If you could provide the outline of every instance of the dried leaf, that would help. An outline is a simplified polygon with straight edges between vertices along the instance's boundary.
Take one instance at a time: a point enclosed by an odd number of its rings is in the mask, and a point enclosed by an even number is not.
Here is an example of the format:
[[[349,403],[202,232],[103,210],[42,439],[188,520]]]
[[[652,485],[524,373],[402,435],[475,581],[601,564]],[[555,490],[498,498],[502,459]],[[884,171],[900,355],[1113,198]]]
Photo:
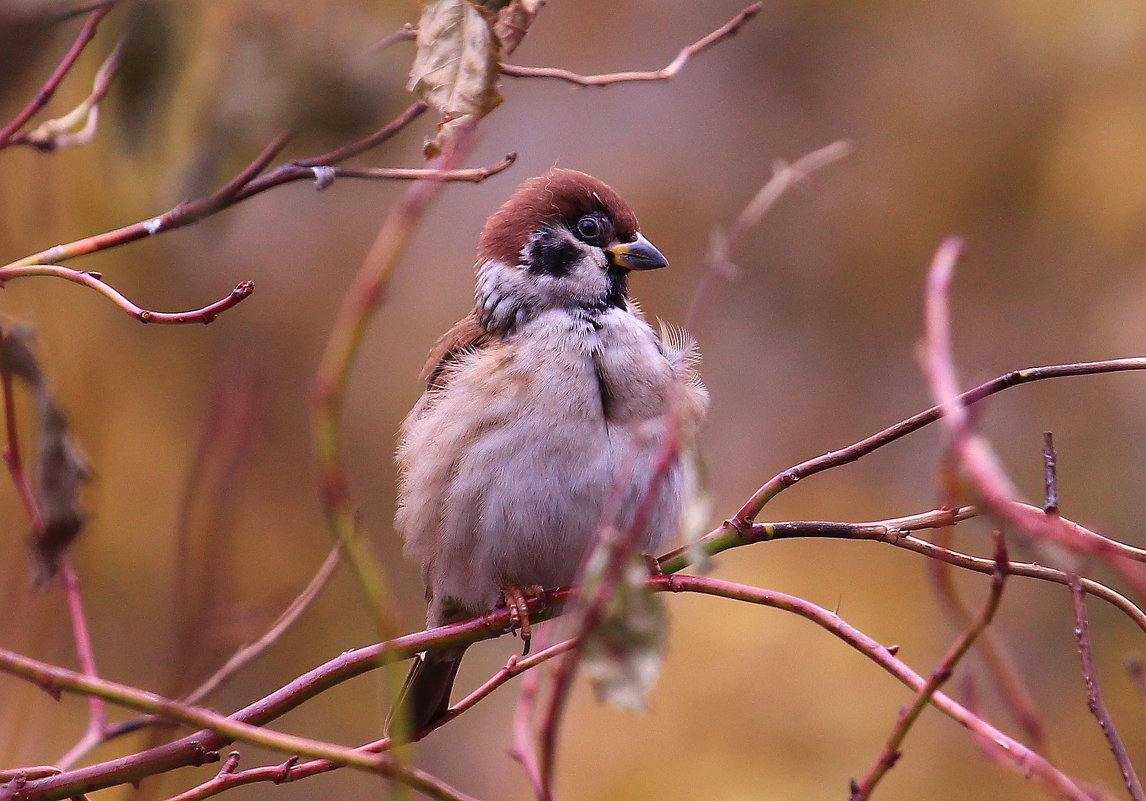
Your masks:
[[[633,711],[645,709],[663,663],[668,629],[668,616],[662,598],[647,587],[648,567],[643,557],[634,554],[626,564],[623,576],[615,588],[600,625],[592,632],[585,645],[584,667],[602,701]],[[594,566],[588,565],[587,576],[592,572]]]
[[[45,390],[39,393],[39,427],[36,453],[34,489],[42,523],[42,530],[33,533],[32,548],[38,567],[37,582],[46,581],[54,576],[59,567],[61,556],[80,533],[84,520],[78,498],[80,488],[90,475],[90,469],[86,457],[72,436],[66,417]]]
[[[503,101],[498,87],[500,43],[492,28],[496,19],[492,11],[467,0],[426,0],[419,23],[417,50],[408,87],[439,113],[443,119],[436,141],[427,144],[427,153],[431,155],[439,151],[454,130],[486,115]]]
[[[532,23],[534,18],[544,4],[546,0],[513,0],[498,10],[498,17],[494,29],[501,46],[503,56],[508,56],[517,48]]]
[[[20,378],[36,389],[43,381],[41,372],[31,346],[32,334],[28,327],[6,320],[0,320],[0,373]]]
[[[38,423],[32,492],[36,502],[41,524],[32,534],[31,545],[37,568],[36,582],[40,583],[53,577],[58,570],[61,557],[80,532],[84,521],[78,498],[80,488],[90,475],[88,461],[72,436],[66,417],[53,398],[34,352],[32,333],[27,327],[4,322],[0,324],[0,373],[19,378],[26,383],[35,395]]]

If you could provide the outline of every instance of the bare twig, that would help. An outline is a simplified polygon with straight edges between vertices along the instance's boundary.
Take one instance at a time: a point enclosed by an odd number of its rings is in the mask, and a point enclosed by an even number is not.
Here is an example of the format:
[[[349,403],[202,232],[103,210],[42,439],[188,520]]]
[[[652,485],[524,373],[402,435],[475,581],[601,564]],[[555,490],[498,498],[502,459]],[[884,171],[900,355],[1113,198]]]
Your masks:
[[[405,41],[411,41],[417,38],[417,28],[411,23],[407,22],[397,30],[389,34],[370,46],[369,52],[376,53],[386,49],[394,44]]]
[[[61,10],[57,13],[56,20],[62,21],[103,8],[109,8],[117,4],[120,0],[88,0],[88,2],[81,2],[69,8]]]
[[[1057,514],[1059,510],[1057,474],[1057,456],[1052,432],[1048,431],[1044,433],[1044,449],[1043,447],[1045,497],[1043,511],[1047,514]]]
[[[713,284],[719,277],[730,281],[736,272],[731,255],[749,231],[757,225],[763,217],[787,191],[818,170],[844,158],[851,152],[850,142],[839,140],[807,154],[790,164],[780,161],[773,165],[773,174],[723,234],[715,235],[708,257],[708,267],[699,282],[690,302],[684,324],[686,330],[695,331],[696,319]]]
[[[210,780],[166,800],[169,801],[200,801],[236,787],[260,782],[285,783],[338,768],[339,764],[326,760],[317,760],[301,763],[294,757],[279,765],[266,766],[238,771],[238,752],[232,752],[218,774]],[[394,762],[393,780],[418,791],[430,798],[440,801],[478,801],[434,776],[417,768]],[[374,753],[380,749],[372,744],[356,749],[364,753]]]
[[[541,687],[541,676],[536,673],[528,673],[522,680],[514,710],[512,722],[512,744],[509,752],[511,757],[521,764],[535,797],[541,799],[547,791],[543,777],[536,747],[532,723]],[[573,646],[573,640],[567,640],[560,645]],[[517,659],[515,654],[511,659]]]
[[[185,707],[180,711],[196,715],[211,726],[180,739],[130,756],[24,782],[20,787],[0,787],[0,801],[46,801],[69,798],[88,791],[131,782],[184,765],[199,765],[211,760],[211,755],[235,740],[235,734],[254,731],[250,740],[257,741],[260,727],[337,684],[394,661],[407,658],[429,648],[496,637],[509,632],[513,625],[509,609],[501,608],[463,622],[416,633],[344,653],[302,675],[277,690],[225,718],[195,707]],[[110,701],[174,717],[177,713],[166,708],[157,696],[132,688],[124,688],[132,698],[119,698],[118,685],[88,680],[80,674],[0,650],[0,670],[23,676],[50,690],[60,689],[66,681],[72,691],[98,693]],[[545,605],[532,600],[530,612],[535,620],[542,620],[557,613],[570,594],[570,590],[547,592]],[[332,761],[338,764],[371,763],[380,771],[388,769],[381,763],[372,763],[359,754],[348,761],[340,757],[360,749],[344,749]],[[388,740],[379,742],[378,748],[388,746]],[[286,742],[276,735],[276,740],[281,746]]]
[[[27,144],[45,151],[53,151],[61,148],[86,144],[93,138],[97,128],[99,115],[99,105],[109,89],[122,60],[123,44],[122,39],[113,49],[96,74],[91,92],[75,109],[62,116],[45,121],[29,132],[17,132],[10,140],[11,145]]]
[[[450,707],[444,720],[452,720],[485,698],[495,690],[515,677],[559,655],[570,651],[576,643],[570,638],[525,657],[515,654],[510,657],[505,666],[459,701]]]
[[[937,250],[928,274],[926,298],[926,340],[923,354],[925,371],[934,397],[938,400],[954,453],[990,512],[1003,523],[1036,540],[1052,541],[1078,552],[1094,554],[1102,558],[1134,586],[1140,596],[1146,597],[1146,572],[1141,564],[1145,552],[1115,541],[1079,526],[1067,526],[1059,515],[1046,513],[1027,504],[1017,502],[1018,492],[985,439],[970,430],[965,402],[959,392],[951,355],[948,298],[948,290],[962,245],[961,241],[953,237],[944,241]]]
[[[969,506],[953,510],[939,509],[906,517],[863,523],[812,521],[757,523],[743,533],[724,527],[715,530],[699,540],[695,545],[674,550],[658,559],[658,568],[665,574],[680,572],[692,563],[691,553],[697,549],[706,556],[712,556],[732,548],[779,539],[817,537],[868,540],[885,543],[960,567],[989,575],[994,569],[993,561],[952,550],[913,536],[908,532],[947,526],[978,516],[980,512]],[[1089,579],[1081,579],[1087,592],[1119,608],[1146,634],[1146,614],[1129,599],[1100,583]],[[1071,576],[1066,572],[1034,563],[1012,562],[1007,565],[1008,573],[1069,586]]]
[[[11,373],[5,371],[0,377],[3,395],[6,439],[3,452],[11,476],[37,535],[42,537],[44,525],[38,502],[24,472],[19,443]],[[66,601],[77,658],[81,671],[86,676],[98,680],[99,676],[95,661],[94,650],[84,609],[78,576],[70,559],[64,554],[61,559],[59,572],[63,582]],[[84,732],[76,743],[57,763],[57,768],[66,768],[101,739],[107,724],[104,699],[88,695],[88,721]],[[6,335],[0,328],[0,338]]]
[[[7,267],[44,263],[54,263],[116,247],[166,231],[186,226],[262,192],[286,183],[303,180],[317,180],[322,173],[314,171],[316,167],[331,166],[368,150],[387,140],[404,128],[426,110],[425,104],[419,102],[411,105],[389,123],[367,137],[340,147],[328,153],[308,159],[289,162],[263,174],[264,170],[290,139],[290,133],[280,134],[272,140],[248,167],[214,193],[179,205],[155,217],[38,252],[11,263]]]
[[[995,684],[1007,709],[1026,735],[1032,747],[1049,758],[1053,758],[1041,713],[1021,674],[1000,637],[992,629],[983,632],[976,644],[978,653]],[[929,563],[929,572],[939,600],[952,618],[957,628],[964,629],[971,625],[973,616],[959,594],[954,581],[954,563],[940,558],[932,558]],[[950,549],[953,527],[943,527],[937,530],[936,548]],[[1063,572],[1062,577],[1068,579],[1068,575]],[[1015,564],[1010,562],[1008,569]]]
[[[511,166],[516,161],[517,153],[510,153],[502,161],[488,167],[453,169],[354,168],[330,167],[328,172],[318,173],[323,177],[337,178],[341,177],[377,180],[425,180],[479,183]]]
[[[11,144],[14,137],[32,117],[48,103],[82,52],[95,36],[99,24],[111,10],[112,6],[108,4],[93,8],[72,45],[54,71],[32,100],[5,126],[0,131],[0,150]]]
[[[311,604],[321,591],[340,562],[341,546],[336,543],[318,570],[304,589],[284,610],[263,635],[254,641],[239,648],[217,671],[183,699],[185,703],[194,704],[209,696],[227,680],[264,652],[282,636]]]
[[[82,673],[88,677],[98,679],[99,675],[95,661],[94,650],[83,605],[78,576],[70,558],[65,554],[61,560],[60,573],[64,586],[78,662]],[[67,769],[104,738],[107,725],[106,702],[96,695],[88,695],[87,700],[89,711],[88,723],[82,736],[56,763],[57,767]]]
[[[321,591],[340,562],[341,546],[336,543],[316,573],[306,587],[290,604],[262,636],[254,641],[241,647],[220,667],[194,690],[179,700],[186,704],[196,704],[208,697],[228,680],[257,658],[279,639],[308,607]],[[110,724],[105,728],[101,743],[154,724],[161,720],[159,716],[147,714]]]
[[[5,433],[6,438],[3,450],[3,456],[11,478],[27,514],[32,523],[33,531],[42,532],[44,526],[37,501],[25,471],[19,443],[19,435],[17,423],[13,378],[9,371],[0,371],[0,386],[4,403]],[[0,340],[9,335],[0,326]]]
[[[114,288],[103,281],[101,274],[73,269],[53,264],[32,264],[0,268],[0,289],[10,280],[26,277],[41,276],[57,277],[93,289],[107,297],[128,314],[145,323],[176,324],[213,322],[219,314],[236,305],[252,294],[254,287],[253,282],[243,281],[225,298],[198,309],[185,312],[157,312],[139,307]]]
[[[379,631],[385,638],[398,632],[397,617],[384,570],[362,536],[356,515],[351,505],[341,454],[341,416],[346,387],[364,335],[384,295],[386,288],[418,225],[444,183],[432,176],[414,183],[388,215],[358,273],[343,297],[314,380],[314,410],[313,417],[318,454],[322,505],[330,527],[337,537],[365,595]],[[440,175],[462,159],[472,143],[472,130],[463,130],[431,165],[430,176]]]
[[[1007,574],[1008,559],[1002,534],[997,534],[995,564],[987,600],[979,614],[956,640],[908,707],[902,709],[882,752],[861,782],[852,782],[850,790],[851,801],[865,801],[885,774],[897,763],[902,754],[901,748],[909,730],[941,686],[949,680],[956,666],[991,622],[999,606]]]
[[[845,622],[834,613],[800,598],[782,593],[707,577],[680,575],[651,577],[649,583],[660,589],[673,592],[695,592],[763,605],[794,613],[825,629],[879,665],[898,680],[918,693],[926,687],[927,681],[891,653],[887,648]],[[1003,760],[1024,777],[1037,779],[1072,801],[1091,801],[1091,797],[1068,776],[1056,768],[1046,759],[940,692],[931,695],[930,704],[966,728]]]
[[[0,670],[26,679],[53,693],[63,691],[95,696],[125,707],[146,712],[189,725],[205,727],[231,741],[249,742],[276,751],[334,760],[345,765],[384,775],[392,775],[393,765],[391,760],[371,756],[351,748],[277,732],[230,717],[226,717],[199,707],[191,706],[126,685],[77,672],[29,658],[0,648]],[[0,798],[7,797],[0,788]]]
[[[1098,683],[1089,634],[1089,626],[1085,601],[1085,592],[1079,582],[1071,581],[1071,591],[1074,629],[1081,661],[1083,679],[1086,686],[1088,707],[1097,720],[1117,763],[1125,785],[1133,801],[1146,801],[1146,795],[1104,700]]]
[[[853,462],[873,451],[885,446],[940,419],[942,412],[940,406],[934,406],[853,444],[803,462],[776,475],[758,489],[729,522],[728,527],[748,527],[766,504],[784,490],[805,478],[828,469]],[[958,395],[960,405],[968,406],[1011,387],[1047,379],[1146,369],[1146,358],[1140,357],[1090,362],[1050,365],[1013,370]]]
[[[747,7],[726,23],[701,39],[683,48],[672,62],[657,71],[631,71],[594,75],[581,75],[561,68],[543,67],[528,67],[502,63],[500,67],[502,73],[513,77],[546,78],[558,79],[584,86],[603,86],[625,82],[669,80],[675,76],[693,56],[736,34],[743,25],[759,13],[764,3],[758,2]]]

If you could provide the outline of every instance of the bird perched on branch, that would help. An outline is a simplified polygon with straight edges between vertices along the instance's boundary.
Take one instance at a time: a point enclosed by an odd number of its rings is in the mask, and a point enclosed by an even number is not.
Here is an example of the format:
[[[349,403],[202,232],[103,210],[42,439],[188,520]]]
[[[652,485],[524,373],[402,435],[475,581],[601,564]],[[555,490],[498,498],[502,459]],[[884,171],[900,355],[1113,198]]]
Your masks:
[[[475,308],[435,344],[422,374],[426,390],[403,423],[397,457],[401,475],[396,523],[410,555],[421,561],[428,605],[429,628],[472,617],[503,601],[524,613],[523,591],[572,584],[603,525],[630,532],[641,554],[654,554],[676,535],[691,486],[689,448],[707,409],[707,393],[694,368],[698,357],[692,339],[675,328],[654,332],[629,294],[630,271],[667,267],[667,259],[640,233],[636,215],[613,189],[587,174],[567,169],[555,169],[525,182],[486,222],[477,244]],[[410,733],[418,737],[444,715],[465,645],[427,651],[417,656],[391,719],[402,714]],[[666,472],[653,476],[666,430],[680,443]],[[643,499],[648,513],[633,519]]]

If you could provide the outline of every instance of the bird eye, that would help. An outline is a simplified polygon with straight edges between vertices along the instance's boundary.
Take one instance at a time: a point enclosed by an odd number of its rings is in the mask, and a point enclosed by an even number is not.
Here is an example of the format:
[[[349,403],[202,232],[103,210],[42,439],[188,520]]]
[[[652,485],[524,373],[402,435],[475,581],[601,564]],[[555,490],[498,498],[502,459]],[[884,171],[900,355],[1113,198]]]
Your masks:
[[[600,238],[604,230],[604,223],[598,216],[590,214],[580,218],[576,224],[576,232],[579,237],[586,241],[596,240]]]

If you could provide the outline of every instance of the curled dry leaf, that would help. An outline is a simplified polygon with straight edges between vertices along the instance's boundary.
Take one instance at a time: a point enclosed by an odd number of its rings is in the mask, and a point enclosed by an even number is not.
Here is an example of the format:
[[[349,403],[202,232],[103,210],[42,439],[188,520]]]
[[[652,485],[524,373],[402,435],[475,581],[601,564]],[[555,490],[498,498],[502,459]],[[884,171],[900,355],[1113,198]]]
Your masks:
[[[494,28],[496,34],[500,42],[503,56],[508,56],[515,50],[532,23],[534,18],[544,4],[546,0],[515,0],[502,6],[498,11],[498,18]]]
[[[408,88],[438,112],[442,118],[437,137],[426,145],[427,156],[436,155],[455,129],[486,115],[500,104],[502,99],[498,86],[501,45],[494,32],[495,10],[466,0],[426,0],[419,23],[417,49]]]
[[[31,331],[25,326],[0,325],[0,374],[22,379],[35,395],[38,423],[33,488],[40,524],[32,531],[31,544],[36,566],[35,580],[40,583],[53,577],[58,569],[62,555],[82,530],[84,519],[78,498],[80,488],[90,475],[88,461],[72,435],[65,415],[53,398],[33,349]]]

